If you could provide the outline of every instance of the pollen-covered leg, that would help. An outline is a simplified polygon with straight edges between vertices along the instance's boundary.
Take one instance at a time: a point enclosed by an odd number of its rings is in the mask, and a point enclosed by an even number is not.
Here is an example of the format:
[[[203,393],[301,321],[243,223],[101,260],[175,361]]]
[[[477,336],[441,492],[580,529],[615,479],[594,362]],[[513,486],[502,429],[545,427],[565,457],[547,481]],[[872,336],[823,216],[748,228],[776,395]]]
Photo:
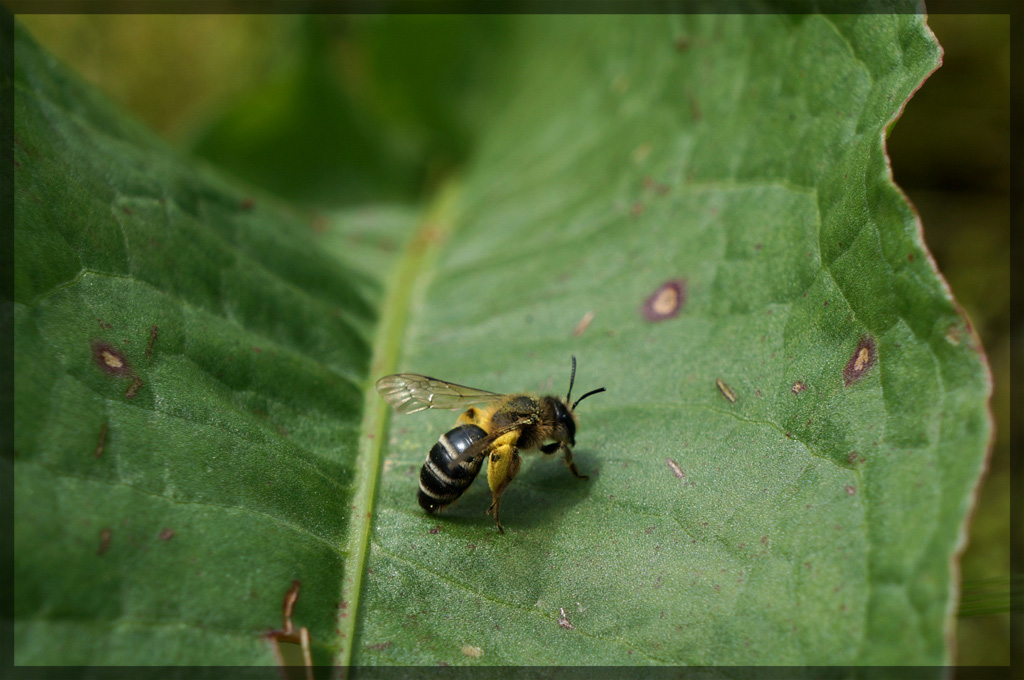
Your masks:
[[[581,479],[588,479],[588,475],[582,475],[573,461],[572,450],[567,446],[563,445],[562,447],[564,452],[564,461],[574,476]]]
[[[521,459],[515,446],[518,436],[518,432],[511,432],[497,439],[492,448],[488,464],[488,482],[492,492],[492,503],[487,512],[494,517],[500,534],[505,532],[500,522],[500,508],[502,496],[505,490],[518,473],[521,465]]]

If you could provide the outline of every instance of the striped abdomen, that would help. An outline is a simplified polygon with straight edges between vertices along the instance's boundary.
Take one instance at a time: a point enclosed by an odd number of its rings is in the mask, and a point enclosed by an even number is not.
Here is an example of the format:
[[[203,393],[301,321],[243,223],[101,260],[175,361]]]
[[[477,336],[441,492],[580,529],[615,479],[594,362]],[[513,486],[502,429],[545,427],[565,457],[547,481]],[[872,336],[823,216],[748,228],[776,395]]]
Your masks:
[[[420,473],[420,485],[418,499],[419,505],[429,512],[435,512],[447,506],[459,497],[473,481],[479,472],[482,462],[482,457],[462,462],[455,462],[456,458],[475,442],[486,436],[486,432],[476,425],[469,424],[456,427],[442,435],[430,451]]]

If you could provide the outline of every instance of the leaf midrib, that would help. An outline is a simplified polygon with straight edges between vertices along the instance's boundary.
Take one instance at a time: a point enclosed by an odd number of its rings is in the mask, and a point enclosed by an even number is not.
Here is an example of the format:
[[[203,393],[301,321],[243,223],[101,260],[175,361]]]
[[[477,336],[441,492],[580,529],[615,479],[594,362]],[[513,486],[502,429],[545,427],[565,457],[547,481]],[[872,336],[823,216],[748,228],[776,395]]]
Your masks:
[[[459,207],[460,183],[452,179],[442,186],[408,239],[400,257],[387,282],[379,323],[375,331],[368,377],[364,389],[363,416],[357,455],[352,508],[349,524],[345,568],[340,593],[335,664],[344,668],[351,664],[363,577],[369,552],[369,541],[378,486],[378,476],[382,463],[388,418],[387,404],[378,397],[374,387],[376,378],[396,370],[409,314],[416,294],[422,292],[442,245],[454,230]]]

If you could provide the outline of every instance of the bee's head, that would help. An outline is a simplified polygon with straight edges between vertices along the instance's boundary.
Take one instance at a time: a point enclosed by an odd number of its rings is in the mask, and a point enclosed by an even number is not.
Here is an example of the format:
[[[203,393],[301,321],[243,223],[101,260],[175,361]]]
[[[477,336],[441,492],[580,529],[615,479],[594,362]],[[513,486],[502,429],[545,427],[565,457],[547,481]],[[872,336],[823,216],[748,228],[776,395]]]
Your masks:
[[[604,387],[590,391],[582,396],[569,407],[576,369],[576,358],[572,356],[572,369],[569,389],[564,401],[552,398],[555,417],[555,434],[557,439],[575,447],[575,439],[576,425],[574,413],[576,407],[582,400],[591,395],[605,391]]]
[[[566,443],[571,446],[575,446],[575,440],[576,424],[574,415],[567,403],[555,397],[548,397],[554,413],[554,437],[557,441]]]

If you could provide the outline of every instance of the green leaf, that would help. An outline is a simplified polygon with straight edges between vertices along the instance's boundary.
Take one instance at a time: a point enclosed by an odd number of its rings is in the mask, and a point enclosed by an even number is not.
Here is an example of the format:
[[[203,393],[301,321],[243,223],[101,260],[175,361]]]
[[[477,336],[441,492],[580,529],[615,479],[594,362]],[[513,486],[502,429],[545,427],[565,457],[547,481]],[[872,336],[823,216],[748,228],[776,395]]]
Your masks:
[[[333,215],[317,229],[165,148],[44,56],[20,30],[16,34],[15,664],[273,664],[267,632],[281,628],[281,604],[293,580],[302,584],[292,621],[310,630],[314,662],[343,664],[708,665],[944,664],[953,661],[947,641],[956,606],[956,558],[990,435],[987,372],[976,340],[927,254],[915,215],[889,177],[882,136],[912,92],[938,63],[940,50],[919,15],[806,16],[510,17],[502,34],[512,75],[480,86],[493,103],[461,180],[449,182],[424,213],[384,204]],[[503,536],[484,513],[491,496],[480,481],[440,518],[423,514],[414,503],[419,465],[455,413],[390,417],[371,384],[386,372],[420,371],[489,390],[563,394],[572,353],[580,360],[575,393],[608,387],[579,406],[576,462],[589,481],[575,480],[560,463],[530,454],[502,504]],[[669,295],[643,308],[666,283],[682,293],[677,311]]]
[[[274,662],[263,634],[281,626],[281,601],[293,580],[302,582],[302,622],[312,630],[321,663],[329,660],[336,610],[305,604],[337,602],[349,547],[348,518],[359,471],[355,455],[375,310],[353,276],[317,249],[308,226],[181,159],[63,72],[19,28],[16,34],[16,113],[15,494],[16,664],[253,664]]]

